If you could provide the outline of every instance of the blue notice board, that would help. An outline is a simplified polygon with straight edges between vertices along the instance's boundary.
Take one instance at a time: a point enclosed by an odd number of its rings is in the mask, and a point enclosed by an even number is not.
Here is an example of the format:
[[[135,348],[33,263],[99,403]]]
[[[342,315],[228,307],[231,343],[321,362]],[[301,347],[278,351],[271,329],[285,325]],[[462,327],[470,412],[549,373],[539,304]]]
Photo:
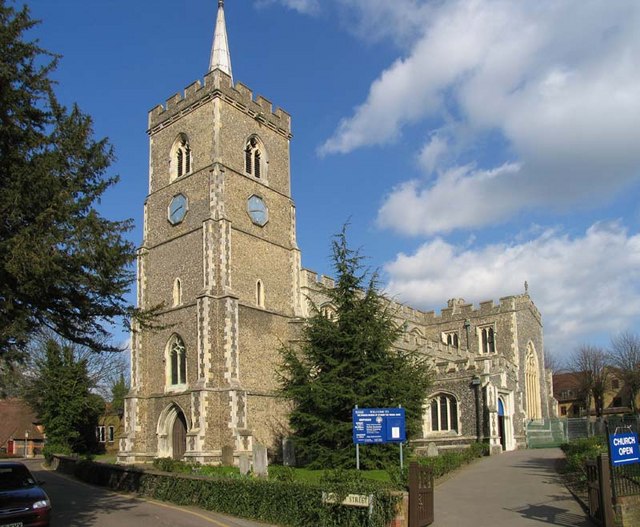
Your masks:
[[[405,416],[405,410],[402,408],[357,408],[352,410],[353,434],[353,442],[356,444],[370,444],[381,443],[402,442],[406,441]]]
[[[638,434],[631,432],[626,433],[609,435],[610,450],[611,454],[611,462],[613,466],[617,466],[627,464],[636,463],[640,462],[640,452],[638,442]]]

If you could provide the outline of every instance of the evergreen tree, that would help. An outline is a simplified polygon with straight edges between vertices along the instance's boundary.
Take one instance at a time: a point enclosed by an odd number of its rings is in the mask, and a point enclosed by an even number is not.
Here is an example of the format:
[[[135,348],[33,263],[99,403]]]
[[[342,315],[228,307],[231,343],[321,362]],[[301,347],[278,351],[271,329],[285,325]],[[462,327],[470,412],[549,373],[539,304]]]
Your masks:
[[[104,174],[115,157],[107,139],[93,140],[92,120],[75,106],[69,111],[57,102],[49,76],[56,66],[57,58],[33,42],[25,41],[23,35],[35,25],[26,6],[17,11],[0,0],[0,170],[0,357],[10,362],[23,353],[31,335],[46,326],[67,340],[97,350],[116,349],[105,341],[111,322],[136,312],[123,299],[133,278],[129,265],[135,257],[134,246],[123,237],[131,228],[131,221],[110,221],[101,216],[95,207],[103,193],[118,180]]]
[[[123,374],[121,374],[117,382],[113,384],[111,389],[112,397],[111,404],[113,412],[114,412],[121,416],[124,414],[124,404],[125,398],[129,390],[129,387],[125,379]]]
[[[104,401],[91,391],[92,386],[87,371],[86,360],[76,360],[73,347],[59,344],[53,338],[45,343],[44,357],[37,365],[35,375],[27,392],[27,399],[45,427],[48,444],[79,453],[94,452],[97,445],[96,430],[98,418],[104,411]]]
[[[376,273],[371,275],[362,267],[362,256],[348,247],[344,229],[333,241],[333,260],[336,277],[335,287],[324,291],[336,313],[324,313],[315,305],[312,317],[305,323],[301,347],[283,349],[283,366],[281,372],[282,394],[292,402],[290,421],[297,459],[314,468],[354,467],[355,448],[352,442],[352,409],[357,405],[362,408],[402,406],[406,411],[408,437],[415,436],[420,430],[424,399],[429,385],[429,371],[423,358],[414,353],[395,349],[394,345],[402,331],[395,322],[390,303],[379,293]],[[390,461],[397,462],[398,448],[392,445],[368,445],[361,449],[361,466],[378,469]]]

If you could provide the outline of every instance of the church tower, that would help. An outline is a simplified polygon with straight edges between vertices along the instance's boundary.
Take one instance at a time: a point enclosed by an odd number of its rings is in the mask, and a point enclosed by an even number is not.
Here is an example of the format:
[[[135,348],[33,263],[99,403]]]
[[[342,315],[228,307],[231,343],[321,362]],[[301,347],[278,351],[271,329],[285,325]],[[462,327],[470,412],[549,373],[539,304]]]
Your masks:
[[[295,210],[290,187],[290,116],[281,109],[273,110],[270,102],[240,83],[233,84],[223,0],[219,0],[209,71],[204,78],[150,111],[147,130],[150,138],[149,191],[144,207],[144,238],[138,254],[138,304],[141,309],[161,305],[160,330],[133,329],[131,357],[131,390],[125,404],[125,431],[120,443],[119,462],[148,461],[160,456],[210,463],[235,461],[242,452],[251,452],[254,440],[271,447],[278,431],[286,421],[286,413],[274,396],[279,348],[291,338],[291,322],[301,315],[299,287],[300,253],[296,243]]]

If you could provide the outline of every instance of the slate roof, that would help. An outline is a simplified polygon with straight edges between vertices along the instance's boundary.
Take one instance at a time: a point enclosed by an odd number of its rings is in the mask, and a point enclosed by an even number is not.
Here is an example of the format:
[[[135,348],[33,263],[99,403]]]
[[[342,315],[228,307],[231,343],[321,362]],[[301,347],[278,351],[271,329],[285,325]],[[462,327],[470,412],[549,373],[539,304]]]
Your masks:
[[[39,421],[30,406],[23,399],[10,398],[12,399],[0,399],[0,446],[5,446],[8,441],[15,438],[24,439],[26,430],[29,432],[29,439],[36,440],[44,440],[44,434],[38,430]]]

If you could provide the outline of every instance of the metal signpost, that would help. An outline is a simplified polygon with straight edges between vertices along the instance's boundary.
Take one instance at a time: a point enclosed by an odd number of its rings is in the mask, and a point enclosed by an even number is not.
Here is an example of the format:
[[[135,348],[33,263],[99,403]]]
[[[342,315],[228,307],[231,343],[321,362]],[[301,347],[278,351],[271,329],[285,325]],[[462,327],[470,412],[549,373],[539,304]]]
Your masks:
[[[402,407],[394,408],[359,408],[356,406],[352,411],[353,435],[353,441],[356,446],[356,461],[357,469],[360,470],[359,445],[366,444],[400,443],[400,467],[403,468],[403,443],[406,439],[405,416],[405,411]]]

